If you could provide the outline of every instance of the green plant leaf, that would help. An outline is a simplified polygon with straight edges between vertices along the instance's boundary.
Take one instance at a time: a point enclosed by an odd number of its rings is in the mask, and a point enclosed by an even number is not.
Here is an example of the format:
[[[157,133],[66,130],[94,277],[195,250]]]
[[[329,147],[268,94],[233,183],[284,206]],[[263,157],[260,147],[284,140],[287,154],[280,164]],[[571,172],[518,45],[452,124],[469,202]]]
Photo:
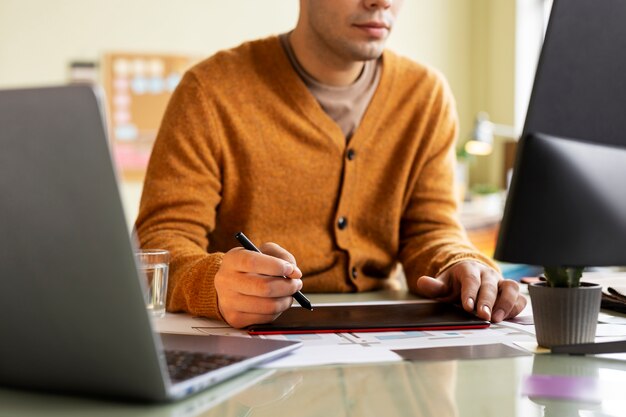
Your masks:
[[[553,287],[562,287],[566,288],[579,287],[581,278],[585,267],[544,267],[545,276],[548,286]]]

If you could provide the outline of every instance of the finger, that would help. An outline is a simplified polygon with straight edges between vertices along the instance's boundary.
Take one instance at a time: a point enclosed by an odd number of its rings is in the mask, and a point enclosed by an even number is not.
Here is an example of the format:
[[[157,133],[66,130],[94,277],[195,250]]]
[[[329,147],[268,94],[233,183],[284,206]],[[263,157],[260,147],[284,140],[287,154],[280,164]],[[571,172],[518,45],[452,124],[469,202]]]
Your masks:
[[[516,305],[519,295],[519,286],[515,281],[509,280],[502,280],[498,283],[499,291],[496,302],[493,307],[493,313],[491,317],[491,322],[500,322],[510,315],[511,312]]]
[[[301,270],[297,267],[297,263],[295,257],[288,251],[277,244],[272,242],[268,242],[261,245],[259,249],[265,254],[284,260],[294,265],[294,270],[292,274],[285,274],[285,276],[292,278],[301,278],[302,274]]]
[[[516,298],[515,303],[509,312],[504,316],[503,320],[510,319],[516,316],[523,311],[528,303],[528,300],[523,295],[518,293],[517,296],[517,300]]]
[[[269,298],[252,296],[239,294],[239,295],[229,300],[231,305],[234,305],[233,311],[244,313],[264,315],[268,316],[273,315],[277,315],[290,308],[293,302],[293,298],[289,295],[283,297]]]
[[[427,276],[423,276],[418,278],[416,282],[416,290],[418,294],[424,297],[431,298],[438,298],[443,297],[448,294],[448,289],[446,285],[440,280]]]
[[[267,242],[260,245],[259,249],[264,253],[287,261],[291,263],[295,264],[297,263],[295,257],[289,252],[276,243],[271,242]]]
[[[230,312],[226,314],[223,314],[224,318],[229,325],[235,328],[243,328],[250,325],[255,324],[268,323],[273,321],[281,314],[273,314],[267,315],[251,313],[241,312],[235,311],[237,312]]]
[[[498,295],[498,282],[500,279],[499,275],[494,271],[490,269],[484,269],[481,275],[481,283],[477,297],[476,306],[476,315],[485,320],[491,320],[493,307]]]
[[[225,254],[222,263],[228,267],[236,271],[271,276],[289,276],[293,274],[296,267],[291,263],[272,256],[247,250],[242,248],[235,248]]]
[[[283,277],[277,277],[253,274],[235,274],[231,280],[231,288],[236,288],[237,293],[256,297],[271,298],[285,297],[290,296],[301,289],[303,284],[301,279],[287,279]]]
[[[506,319],[509,319],[515,317],[521,313],[527,305],[527,301],[526,297],[521,294],[519,294],[516,303],[514,307],[511,311],[506,317]]]
[[[476,306],[476,302],[481,285],[481,270],[474,265],[468,263],[459,271],[454,271],[456,275],[460,277],[461,297],[461,303],[464,309],[469,312],[473,312]]]

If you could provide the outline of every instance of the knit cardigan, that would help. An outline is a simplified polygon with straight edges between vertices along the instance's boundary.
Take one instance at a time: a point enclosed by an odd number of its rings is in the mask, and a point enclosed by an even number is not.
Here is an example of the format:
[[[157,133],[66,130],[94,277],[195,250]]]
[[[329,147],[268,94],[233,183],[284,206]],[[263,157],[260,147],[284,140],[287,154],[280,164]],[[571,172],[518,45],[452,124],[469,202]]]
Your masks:
[[[213,280],[225,252],[238,245],[233,234],[242,230],[256,243],[272,241],[292,252],[303,274],[303,292],[353,292],[390,288],[392,271],[399,262],[403,266],[409,289],[415,291],[415,281],[422,275],[435,276],[459,260],[473,259],[495,267],[492,261],[472,247],[457,219],[457,206],[453,189],[457,119],[453,100],[443,78],[431,69],[386,51],[383,55],[381,80],[361,123],[348,143],[337,124],[325,113],[291,65],[277,37],[270,37],[217,53],[189,70],[172,96],[163,119],[148,166],[136,229],[141,247],[167,249],[172,253],[167,303],[168,310],[222,319]]]

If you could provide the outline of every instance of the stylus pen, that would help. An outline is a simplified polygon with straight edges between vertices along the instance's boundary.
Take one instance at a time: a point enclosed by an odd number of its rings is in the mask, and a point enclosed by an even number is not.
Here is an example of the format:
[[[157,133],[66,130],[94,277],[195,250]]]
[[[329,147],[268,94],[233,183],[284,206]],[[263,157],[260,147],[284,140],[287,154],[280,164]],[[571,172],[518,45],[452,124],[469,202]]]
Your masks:
[[[235,237],[246,250],[262,253],[245,235],[243,232],[238,232]],[[295,300],[303,307],[310,310],[314,310],[309,300],[299,291],[298,291],[292,295]]]

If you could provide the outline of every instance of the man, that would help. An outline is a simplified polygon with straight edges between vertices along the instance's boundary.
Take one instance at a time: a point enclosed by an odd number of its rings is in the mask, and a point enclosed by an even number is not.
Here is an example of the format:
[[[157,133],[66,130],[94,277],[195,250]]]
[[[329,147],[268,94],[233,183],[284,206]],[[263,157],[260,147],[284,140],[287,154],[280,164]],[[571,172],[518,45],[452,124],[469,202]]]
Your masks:
[[[419,295],[457,303],[482,318],[496,322],[517,315],[527,303],[515,282],[502,279],[491,260],[478,253],[469,243],[455,216],[456,206],[453,191],[454,146],[457,124],[453,100],[443,79],[435,72],[383,49],[402,1],[381,0],[301,0],[298,24],[291,33],[246,43],[232,50],[220,52],[189,70],[171,99],[157,139],[147,173],[137,226],[141,246],[167,248],[172,254],[168,309],[223,319],[235,328],[273,320],[291,305],[293,292],[355,292],[392,287],[390,276],[398,262],[403,265],[409,289]],[[254,241],[261,242],[262,255],[239,248],[233,234],[242,230]]]

